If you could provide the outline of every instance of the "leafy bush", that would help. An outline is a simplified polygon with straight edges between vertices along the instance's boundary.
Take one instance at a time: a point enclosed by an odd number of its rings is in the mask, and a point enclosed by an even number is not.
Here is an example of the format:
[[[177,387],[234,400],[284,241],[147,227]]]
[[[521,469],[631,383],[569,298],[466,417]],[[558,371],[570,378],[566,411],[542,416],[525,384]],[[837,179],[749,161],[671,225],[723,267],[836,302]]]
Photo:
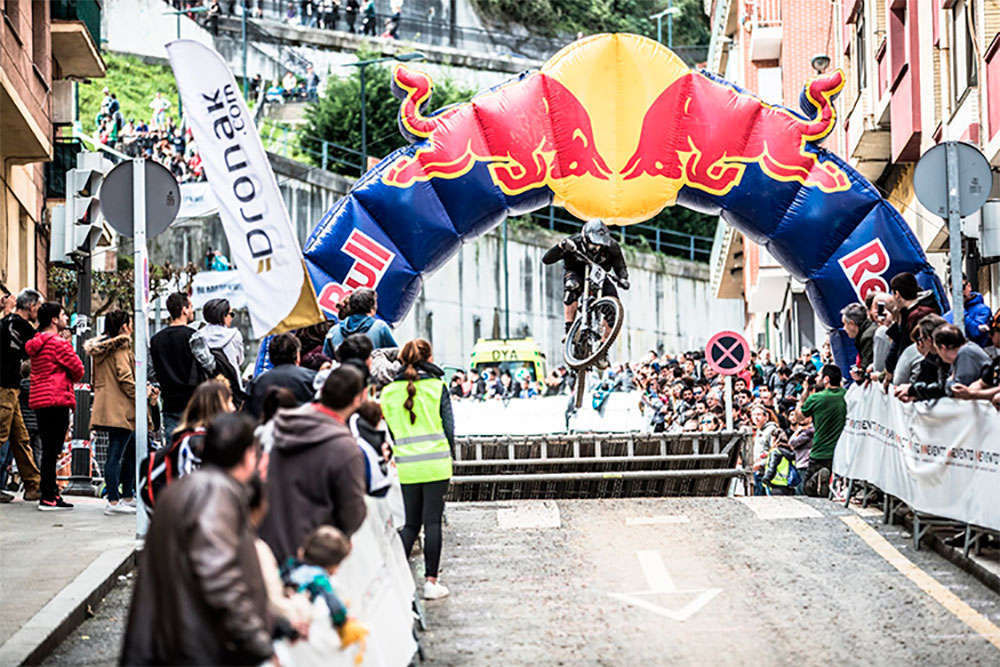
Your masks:
[[[552,36],[563,34],[610,32],[628,32],[655,37],[656,22],[647,17],[666,8],[665,0],[472,0],[479,13],[489,20],[499,24],[518,24],[537,34]],[[675,0],[674,5],[680,12],[673,19],[674,43],[689,45],[709,43],[709,23],[704,13],[702,0]],[[664,40],[666,40],[666,19],[664,18]]]

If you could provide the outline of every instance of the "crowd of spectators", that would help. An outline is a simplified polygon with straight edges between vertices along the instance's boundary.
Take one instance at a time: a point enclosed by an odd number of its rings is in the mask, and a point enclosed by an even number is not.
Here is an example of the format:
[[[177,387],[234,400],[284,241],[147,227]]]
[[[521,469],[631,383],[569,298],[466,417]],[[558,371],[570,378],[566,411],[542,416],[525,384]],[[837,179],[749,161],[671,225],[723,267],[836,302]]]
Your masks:
[[[95,136],[98,141],[130,157],[144,157],[155,161],[168,168],[179,182],[192,182],[205,180],[203,165],[190,129],[181,127],[168,113],[171,103],[162,93],[157,92],[149,105],[151,112],[149,121],[124,116],[116,93],[104,87],[101,108],[95,118]]]
[[[269,9],[278,12],[281,19],[301,26],[329,30],[338,30],[372,36],[397,39],[403,0],[391,0],[390,5],[390,14],[379,27],[374,0],[303,0],[275,0]],[[237,16],[242,0],[171,0],[171,4],[178,10],[191,10],[189,17],[201,21],[213,34],[217,34],[219,16]],[[250,17],[263,18],[265,10],[265,0],[245,0]]]

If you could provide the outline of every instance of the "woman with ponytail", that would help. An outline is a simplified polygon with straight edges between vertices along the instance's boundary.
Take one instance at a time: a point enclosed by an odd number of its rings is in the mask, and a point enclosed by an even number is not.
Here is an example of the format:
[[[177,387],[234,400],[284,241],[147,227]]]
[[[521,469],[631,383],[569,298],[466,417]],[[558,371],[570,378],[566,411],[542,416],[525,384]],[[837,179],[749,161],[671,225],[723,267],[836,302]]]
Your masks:
[[[433,363],[431,344],[425,339],[416,339],[405,344],[397,356],[403,368],[393,381],[382,390],[381,398],[383,415],[394,441],[393,451],[402,488],[406,519],[401,535],[405,551],[408,558],[423,525],[425,537],[424,551],[426,580],[423,593],[424,599],[438,599],[448,595],[448,589],[437,581],[442,543],[442,520],[445,496],[452,473],[452,452],[454,445],[454,424],[449,393],[443,379],[443,371]]]

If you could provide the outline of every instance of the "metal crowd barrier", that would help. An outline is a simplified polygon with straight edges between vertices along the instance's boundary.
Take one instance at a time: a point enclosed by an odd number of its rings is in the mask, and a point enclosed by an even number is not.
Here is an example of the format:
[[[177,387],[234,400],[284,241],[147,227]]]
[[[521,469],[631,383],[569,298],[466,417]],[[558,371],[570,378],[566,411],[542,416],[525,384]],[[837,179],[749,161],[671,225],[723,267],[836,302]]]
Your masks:
[[[740,432],[659,434],[632,432],[614,433],[556,434],[521,436],[465,436],[457,439],[450,499],[457,501],[504,500],[526,498],[602,498],[727,495],[732,478],[743,478],[744,470],[736,465],[749,434]]]
[[[848,507],[857,490],[861,490],[861,507],[867,507],[874,503],[872,499],[876,491],[882,495],[881,505],[883,524],[894,525],[902,512],[909,510],[911,516],[913,549],[919,551],[925,538],[939,530],[958,531],[962,534],[962,553],[964,558],[968,558],[970,554],[981,555],[982,546],[981,541],[984,537],[992,536],[1000,539],[1000,531],[919,511],[911,507],[903,500],[884,492],[876,485],[866,481],[839,478],[845,489],[841,497],[831,484],[830,498],[842,502],[844,507]]]

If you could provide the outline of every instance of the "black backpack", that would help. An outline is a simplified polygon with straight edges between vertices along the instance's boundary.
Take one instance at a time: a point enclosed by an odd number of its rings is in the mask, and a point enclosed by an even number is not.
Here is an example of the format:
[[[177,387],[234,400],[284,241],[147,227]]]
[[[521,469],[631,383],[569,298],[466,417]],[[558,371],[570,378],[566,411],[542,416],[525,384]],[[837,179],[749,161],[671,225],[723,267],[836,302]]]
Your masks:
[[[157,500],[166,487],[182,475],[184,463],[182,458],[200,465],[200,449],[204,436],[204,430],[197,430],[175,439],[167,446],[154,451],[141,462],[139,472],[138,493],[149,516],[153,513]]]

